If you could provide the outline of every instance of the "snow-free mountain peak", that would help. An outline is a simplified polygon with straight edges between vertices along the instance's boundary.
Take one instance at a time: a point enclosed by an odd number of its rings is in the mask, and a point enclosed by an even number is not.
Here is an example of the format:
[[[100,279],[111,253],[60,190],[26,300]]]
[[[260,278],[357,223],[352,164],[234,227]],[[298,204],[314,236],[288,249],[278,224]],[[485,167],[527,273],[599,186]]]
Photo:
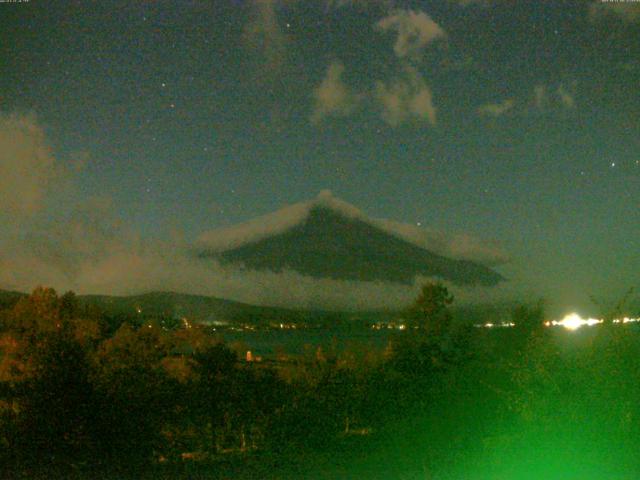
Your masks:
[[[238,264],[248,269],[278,271],[291,270],[314,277],[362,281],[384,281],[400,283],[412,283],[417,276],[438,278],[462,285],[496,285],[503,277],[486,266],[492,262],[475,261],[465,257],[459,246],[467,244],[467,253],[490,259],[493,248],[474,241],[468,236],[451,237],[412,225],[393,221],[370,218],[356,207],[334,196],[325,189],[314,199],[289,206],[274,212],[235,226],[206,233],[199,238],[197,245],[198,256],[203,259],[213,258],[224,264]],[[495,263],[499,256],[499,251],[491,260]]]

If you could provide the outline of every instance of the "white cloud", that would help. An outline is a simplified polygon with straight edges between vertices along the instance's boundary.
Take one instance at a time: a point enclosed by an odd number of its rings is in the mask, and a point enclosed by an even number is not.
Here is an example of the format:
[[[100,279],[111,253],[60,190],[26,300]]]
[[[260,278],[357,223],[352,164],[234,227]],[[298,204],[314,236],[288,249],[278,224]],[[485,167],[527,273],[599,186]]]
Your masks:
[[[356,281],[309,277],[290,270],[279,272],[249,270],[233,266],[223,266],[211,259],[199,259],[190,255],[184,245],[123,242],[113,244],[109,251],[97,251],[95,256],[76,257],[72,275],[60,265],[31,251],[23,246],[14,248],[9,255],[0,255],[0,287],[30,292],[38,283],[51,286],[60,291],[73,290],[80,294],[132,295],[154,291],[166,291],[213,296],[255,305],[266,305],[293,308],[306,308],[342,310],[404,308],[416,298],[420,285],[430,279],[426,277],[417,277],[412,285],[375,281]],[[514,288],[512,282],[496,287],[459,287],[448,284],[459,302],[487,301]],[[63,249],[58,254],[66,254]]]
[[[390,125],[394,127],[411,118],[428,121],[432,125],[436,125],[437,110],[433,103],[432,93],[427,84],[414,67],[405,66],[403,75],[398,77],[387,83],[377,81],[373,99],[378,101],[382,109],[382,118]]]
[[[423,11],[399,10],[377,22],[375,27],[383,31],[397,31],[397,37],[394,47],[394,52],[399,59],[400,73],[387,81],[376,80],[373,88],[359,92],[353,92],[345,84],[342,79],[345,68],[341,62],[335,61],[330,65],[324,78],[313,94],[315,100],[313,112],[310,117],[312,123],[317,123],[329,115],[346,116],[352,113],[357,104],[365,100],[372,103],[379,109],[385,122],[394,127],[410,119],[427,121],[432,125],[436,124],[437,110],[434,104],[431,90],[415,67],[411,66],[411,58],[416,56],[430,43],[437,39],[445,36],[445,32]],[[340,2],[330,4],[337,7],[355,3],[351,1]]]
[[[431,279],[419,276],[412,285],[383,282],[368,282],[309,277],[290,270],[281,272],[247,270],[231,266],[222,266],[210,259],[204,260],[191,257],[180,246],[156,244],[117,249],[93,259],[85,259],[76,265],[76,273],[72,278],[57,266],[38,257],[25,250],[17,251],[10,257],[0,257],[0,286],[28,292],[38,284],[50,285],[60,291],[71,289],[80,294],[132,295],[154,291],[167,291],[212,296],[257,305],[335,310],[363,310],[406,307],[416,298],[420,285]],[[511,283],[496,287],[459,287],[448,284],[456,296],[457,303],[469,303],[494,300],[515,287]]]
[[[43,128],[39,125],[34,116],[24,116],[13,114],[0,114],[0,213],[15,215],[29,215],[38,211],[43,207],[46,194],[63,177],[61,168],[57,163],[52,151],[46,140]]]
[[[324,117],[333,115],[338,116],[345,116],[352,112],[354,107],[358,100],[356,95],[352,94],[344,83],[341,77],[344,71],[344,65],[338,61],[334,61],[329,66],[325,77],[314,92],[315,103],[313,111],[311,115],[311,120],[314,124],[320,122]]]
[[[478,114],[486,116],[494,117],[498,117],[503,115],[513,109],[515,102],[513,99],[507,99],[499,103],[491,103],[482,105],[478,109]]]
[[[421,11],[416,12],[411,10],[399,10],[393,14],[384,18],[377,23],[377,27],[385,31],[392,30],[397,31],[397,38],[394,47],[395,54],[400,58],[404,58],[413,55],[418,54],[431,42],[446,35],[443,29],[425,13]]]

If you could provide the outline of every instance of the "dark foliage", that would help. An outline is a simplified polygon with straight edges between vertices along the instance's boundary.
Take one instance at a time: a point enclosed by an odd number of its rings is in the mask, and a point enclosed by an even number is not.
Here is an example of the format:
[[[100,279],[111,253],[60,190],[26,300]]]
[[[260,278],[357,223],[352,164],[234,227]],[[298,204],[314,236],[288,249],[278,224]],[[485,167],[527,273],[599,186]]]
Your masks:
[[[309,350],[309,354],[272,363],[243,361],[232,349],[196,326],[166,325],[161,318],[116,323],[82,306],[71,292],[59,297],[53,290],[40,288],[2,312],[3,328],[0,337],[0,461],[5,478],[423,478],[621,478],[640,471],[634,445],[640,433],[640,409],[637,405],[640,346],[633,326],[609,326],[587,332],[576,332],[568,343],[543,325],[542,303],[522,306],[512,312],[518,327],[487,334],[478,328],[454,326],[449,308],[453,300],[444,285],[426,284],[411,311],[411,327],[403,337],[379,352]]]

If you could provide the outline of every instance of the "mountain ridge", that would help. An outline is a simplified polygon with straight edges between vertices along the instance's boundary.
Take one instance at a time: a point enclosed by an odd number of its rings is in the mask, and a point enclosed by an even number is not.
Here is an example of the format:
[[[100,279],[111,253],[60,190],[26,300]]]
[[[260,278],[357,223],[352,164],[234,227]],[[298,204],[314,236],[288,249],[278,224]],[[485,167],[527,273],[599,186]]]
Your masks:
[[[195,245],[197,249],[218,253],[234,249],[248,243],[254,243],[270,236],[280,234],[306,221],[314,209],[321,208],[333,211],[349,219],[356,219],[382,230],[391,235],[438,254],[456,259],[469,260],[488,266],[496,266],[510,261],[509,255],[491,242],[484,242],[465,234],[449,235],[432,229],[386,219],[369,217],[364,212],[353,205],[336,197],[328,190],[323,190],[314,199],[289,205],[272,212],[229,227],[225,227],[202,233],[196,241]]]
[[[460,286],[494,286],[503,281],[504,277],[483,264],[464,259],[447,257],[434,252],[398,234],[391,233],[376,220],[370,220],[356,208],[327,194],[322,194],[314,201],[298,204],[227,230],[217,239],[211,236],[201,240],[195,254],[200,259],[214,259],[223,264],[236,264],[248,269],[278,272],[290,270],[315,278],[377,282],[388,282],[412,285],[416,278],[423,277],[448,281]],[[246,241],[240,241],[239,235],[244,231]]]

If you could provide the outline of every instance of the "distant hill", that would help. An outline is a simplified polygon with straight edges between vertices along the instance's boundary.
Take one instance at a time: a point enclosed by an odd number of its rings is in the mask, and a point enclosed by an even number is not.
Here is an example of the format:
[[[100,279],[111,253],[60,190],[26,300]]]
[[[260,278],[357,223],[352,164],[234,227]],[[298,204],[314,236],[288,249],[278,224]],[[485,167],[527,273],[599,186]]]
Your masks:
[[[144,294],[129,296],[83,295],[77,296],[81,305],[96,307],[110,317],[118,317],[130,319],[165,318],[187,318],[192,322],[230,324],[252,324],[257,325],[275,323],[303,323],[338,326],[340,322],[374,321],[380,319],[388,318],[393,313],[387,312],[333,312],[318,310],[300,310],[258,306],[206,296],[185,294],[170,292],[152,292]],[[0,309],[12,308],[27,293],[0,290]]]
[[[202,259],[213,258],[224,264],[242,265],[249,269],[279,272],[288,269],[313,277],[361,281],[381,281],[408,284],[412,284],[416,276],[435,277],[449,281],[460,286],[493,286],[504,280],[501,275],[485,265],[470,260],[450,258],[433,252],[386,228],[379,222],[369,221],[354,207],[340,200],[325,196],[311,202],[295,205],[240,226],[218,232],[222,242],[217,238],[203,238],[197,250],[197,256]]]
[[[260,323],[285,319],[293,319],[302,320],[304,316],[303,312],[279,308],[255,306],[243,303],[206,296],[185,294],[170,292],[153,292],[145,294],[130,296],[111,296],[95,295],[79,296],[81,302],[95,305],[107,312],[114,315],[120,315],[137,314],[152,317],[187,317],[194,321],[210,323],[234,323],[239,322]]]
[[[211,324],[216,323],[235,325],[239,324],[262,325],[285,323],[293,323],[329,327],[345,327],[369,325],[374,323],[396,320],[404,315],[401,311],[373,311],[345,312],[314,310],[300,310],[257,306],[205,296],[166,292],[154,292],[145,294],[129,296],[82,295],[77,297],[81,305],[95,307],[115,320],[116,324],[124,320],[134,321],[139,320],[171,318],[175,319],[188,318],[190,322]],[[467,324],[476,323],[510,321],[510,313],[516,304],[500,303],[471,306],[453,306],[453,313],[457,321]],[[0,310],[10,308],[27,293],[0,290]]]

